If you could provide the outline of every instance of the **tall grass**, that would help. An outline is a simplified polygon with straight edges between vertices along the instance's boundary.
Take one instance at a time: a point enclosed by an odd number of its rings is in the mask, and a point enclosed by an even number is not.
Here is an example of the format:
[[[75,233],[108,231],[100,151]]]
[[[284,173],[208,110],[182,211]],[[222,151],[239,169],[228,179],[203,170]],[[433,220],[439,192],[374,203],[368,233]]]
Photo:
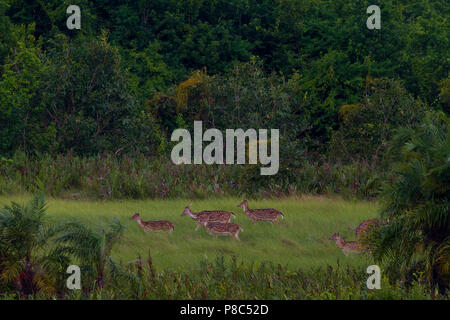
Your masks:
[[[185,270],[181,272],[175,272],[168,269],[161,272],[155,271],[150,256],[147,261],[138,260],[136,264],[127,267],[111,265],[112,271],[110,281],[111,286],[103,291],[99,291],[92,297],[96,298],[169,299],[343,299],[347,300],[386,299],[448,299],[448,296],[438,295],[424,284],[420,278],[416,278],[409,284],[398,282],[394,284],[388,283],[384,277],[381,290],[369,290],[366,285],[367,275],[364,268],[353,267],[336,265],[312,269],[304,269],[290,270],[271,262],[264,262],[260,264],[251,264],[242,262],[235,258],[226,259],[222,256],[218,256],[214,262],[200,262],[200,268],[196,270]]]
[[[323,300],[335,299],[344,300],[410,300],[449,299],[448,295],[441,295],[431,289],[419,278],[414,279],[411,283],[390,283],[383,277],[380,290],[369,290],[366,285],[367,275],[364,268],[358,268],[338,265],[312,269],[305,269],[289,270],[280,265],[269,262],[258,264],[245,263],[233,257],[227,259],[219,255],[216,260],[211,262],[203,261],[199,263],[199,268],[176,271],[170,269],[158,270],[154,268],[150,254],[147,258],[137,260],[132,264],[117,264],[111,261],[108,267],[104,288],[91,291],[85,289],[84,283],[81,290],[67,290],[59,296],[50,296],[43,293],[28,298],[35,299],[44,299],[53,298],[78,300],[83,299],[95,300],[100,299],[134,299],[146,299],[167,300],[176,299],[187,300],[196,299],[200,300],[213,299],[225,300],[230,299],[244,300],[249,299],[254,300],[265,299],[286,300],[290,299]],[[0,299],[20,299],[16,293],[0,294]]]
[[[88,158],[74,156],[70,154],[53,157],[48,155],[37,158],[28,157],[19,152],[12,159],[0,161],[0,195],[40,192],[52,197],[92,199],[150,199],[185,198],[196,199],[226,196],[280,197],[298,194],[320,194],[324,195],[337,194],[345,197],[370,198],[376,195],[384,174],[367,162],[356,162],[347,165],[329,162],[320,164],[306,161],[298,168],[282,167],[276,176],[261,176],[259,167],[246,165],[188,165],[176,166],[168,158],[148,158],[142,155],[131,157],[126,156],[104,155]]]

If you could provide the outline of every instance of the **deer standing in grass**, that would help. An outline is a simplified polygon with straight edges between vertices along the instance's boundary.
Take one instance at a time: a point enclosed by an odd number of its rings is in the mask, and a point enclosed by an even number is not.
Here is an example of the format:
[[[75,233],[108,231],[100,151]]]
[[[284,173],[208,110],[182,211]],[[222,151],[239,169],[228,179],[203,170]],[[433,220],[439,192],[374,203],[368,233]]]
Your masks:
[[[131,220],[137,220],[138,225],[146,232],[149,231],[168,231],[173,232],[174,230],[174,226],[171,222],[167,221],[142,221],[142,220],[139,213],[135,213],[130,219]]]
[[[197,222],[196,231],[197,231],[199,227],[204,225],[206,221],[207,222],[230,223],[232,217],[236,218],[235,214],[231,212],[218,210],[210,211],[203,211],[196,213],[191,210],[189,206],[186,206],[181,216],[189,215],[193,219]]]
[[[344,254],[347,255],[350,253],[361,253],[362,249],[362,248],[359,243],[355,241],[351,241],[347,242],[345,237],[341,237],[339,233],[335,233],[328,239],[335,241],[337,246],[341,249]]]
[[[246,199],[237,206],[243,208],[244,212],[251,220],[255,222],[258,221],[271,221],[269,222],[274,223],[278,224],[279,223],[278,218],[278,216],[281,216],[283,220],[284,219],[284,215],[281,211],[274,209],[270,208],[266,209],[249,209],[248,206],[248,202]]]
[[[205,221],[204,224],[206,230],[209,234],[218,236],[219,235],[226,235],[233,236],[236,240],[240,241],[238,234],[239,232],[244,230],[242,227],[236,224],[232,223],[225,223],[211,222]]]

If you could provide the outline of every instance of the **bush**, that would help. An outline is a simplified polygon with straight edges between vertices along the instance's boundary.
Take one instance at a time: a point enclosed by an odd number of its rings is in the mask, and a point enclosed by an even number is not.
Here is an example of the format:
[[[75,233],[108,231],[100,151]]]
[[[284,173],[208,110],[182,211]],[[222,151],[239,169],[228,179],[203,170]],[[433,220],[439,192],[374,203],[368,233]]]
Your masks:
[[[42,96],[43,75],[48,71],[48,61],[41,51],[39,43],[22,29],[18,28],[22,38],[18,42],[17,47],[7,61],[0,79],[0,155],[11,155],[18,149],[43,152],[47,152],[53,150],[53,142],[56,136],[56,130],[52,121],[48,119],[45,102]]]
[[[399,81],[386,79],[368,79],[366,93],[364,97],[359,104],[347,105],[342,106],[339,111],[340,125],[339,129],[334,132],[330,146],[330,155],[335,158],[343,159],[345,161],[350,161],[356,159],[366,159],[370,161],[389,161],[385,157],[386,151],[392,137],[397,129],[403,127],[416,125],[424,116],[427,107],[418,100],[414,99],[412,95],[407,92]]]
[[[441,292],[445,292],[450,282],[450,129],[450,120],[443,114],[428,113],[422,123],[415,128],[406,128],[400,129],[394,140],[391,152],[398,158],[394,176],[385,183],[383,192],[384,206],[382,213],[385,220],[381,227],[374,230],[370,240],[374,257],[385,267],[392,280],[402,276],[409,278],[415,273],[422,273],[431,284],[439,286]]]
[[[128,151],[140,147],[142,143],[147,144],[142,140],[141,132],[147,129],[145,121],[137,121],[140,117],[140,111],[130,94],[128,80],[117,49],[108,44],[104,35],[98,39],[89,40],[81,39],[71,42],[60,36],[58,46],[50,53],[52,57],[52,64],[47,76],[44,91],[47,111],[58,130],[57,139],[58,150],[64,152],[72,149],[75,153],[90,154],[107,151],[114,152],[121,150]]]
[[[19,292],[21,297],[26,298],[39,292],[44,292],[47,294],[55,294],[58,280],[61,280],[61,275],[62,267],[66,261],[63,257],[57,257],[51,247],[51,239],[53,231],[45,218],[46,205],[42,197],[36,197],[26,205],[21,205],[14,202],[0,210],[0,283],[13,291]]]

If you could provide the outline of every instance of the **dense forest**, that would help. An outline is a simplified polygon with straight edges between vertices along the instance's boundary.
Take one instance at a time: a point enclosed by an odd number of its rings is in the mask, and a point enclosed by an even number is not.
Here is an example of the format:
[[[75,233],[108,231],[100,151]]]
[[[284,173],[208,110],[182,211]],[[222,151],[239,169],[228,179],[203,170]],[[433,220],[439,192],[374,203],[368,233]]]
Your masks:
[[[450,209],[450,104],[450,7],[445,0],[142,0],[80,0],[76,3],[81,9],[81,29],[69,30],[66,24],[69,15],[66,11],[73,0],[0,0],[0,195],[39,193],[61,198],[107,199],[202,198],[225,196],[265,198],[304,194],[337,195],[354,199],[381,199],[383,225],[371,235],[371,255],[386,265],[390,279],[409,276],[419,270],[444,294],[450,280]],[[270,177],[260,176],[258,165],[227,166],[221,165],[175,166],[170,159],[172,132],[178,128],[192,129],[195,120],[202,120],[205,127],[223,130],[230,128],[278,128],[280,132],[280,168],[278,174]],[[0,227],[7,228],[17,212],[28,212],[34,225],[39,225],[44,205],[35,200],[35,209],[16,206],[4,208]],[[378,5],[381,9],[381,29],[367,29],[368,5]]]
[[[175,127],[192,126],[193,119],[201,119],[218,128],[280,128],[286,155],[321,155],[338,149],[341,153],[331,155],[346,160],[350,157],[381,155],[393,128],[417,122],[428,108],[449,113],[449,8],[445,1],[323,1],[307,0],[147,1],[80,1],[82,30],[69,30],[66,25],[68,1],[1,0],[0,5],[0,137],[0,154],[10,158],[18,149],[28,154],[57,154],[71,152],[84,156],[108,152],[138,152],[153,156],[167,153],[167,141]],[[382,6],[382,30],[368,30],[366,9],[371,3]]]

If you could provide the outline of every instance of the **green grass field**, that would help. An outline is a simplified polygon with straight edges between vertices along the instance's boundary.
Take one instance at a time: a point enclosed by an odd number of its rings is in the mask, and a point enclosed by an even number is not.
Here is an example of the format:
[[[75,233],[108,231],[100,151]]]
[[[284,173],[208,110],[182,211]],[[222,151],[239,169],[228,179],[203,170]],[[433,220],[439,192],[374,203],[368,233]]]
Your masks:
[[[272,207],[281,210],[287,216],[278,226],[265,222],[253,223],[236,205],[243,199],[187,200],[122,201],[90,201],[47,199],[49,218],[56,221],[67,219],[77,219],[96,229],[102,223],[106,223],[115,216],[127,227],[122,241],[113,252],[113,258],[125,262],[136,259],[140,253],[145,259],[150,248],[154,265],[158,269],[170,267],[171,270],[198,266],[200,261],[207,259],[211,261],[221,254],[228,256],[234,255],[241,261],[253,262],[270,261],[293,269],[335,265],[338,261],[343,264],[368,266],[370,262],[366,255],[354,255],[346,256],[328,239],[333,232],[339,232],[350,240],[354,240],[354,235],[350,230],[358,225],[363,220],[377,216],[378,206],[377,202],[349,201],[325,198],[311,197],[299,199],[267,200],[258,201],[249,200],[250,208],[261,208]],[[189,204],[194,211],[218,209],[233,211],[238,217],[231,221],[242,225],[244,229],[240,234],[241,242],[227,237],[215,237],[208,234],[203,228],[195,232],[196,222],[187,216],[181,217],[182,210]],[[169,220],[175,224],[175,230],[172,234],[159,232],[146,233],[133,221],[128,220],[134,212],[139,212],[144,220]],[[13,201],[23,203],[30,197],[0,197],[0,207]]]

